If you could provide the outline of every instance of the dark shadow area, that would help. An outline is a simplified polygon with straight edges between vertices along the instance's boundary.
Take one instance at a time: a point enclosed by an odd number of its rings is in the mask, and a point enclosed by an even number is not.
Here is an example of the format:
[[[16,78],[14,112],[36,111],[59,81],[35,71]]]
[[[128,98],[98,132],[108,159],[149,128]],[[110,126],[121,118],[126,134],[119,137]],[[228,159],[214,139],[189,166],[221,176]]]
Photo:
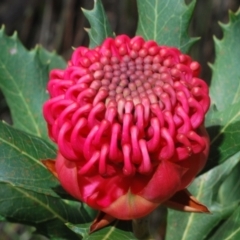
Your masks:
[[[238,121],[228,125],[224,130],[224,132],[221,132],[223,128],[223,126],[216,125],[207,128],[210,138],[210,144],[211,142],[209,157],[206,165],[201,174],[222,163],[235,154],[240,151],[240,136],[237,132],[239,128],[240,124],[240,121]]]
[[[220,134],[221,127],[219,126],[212,126],[207,128],[207,132],[208,132],[210,138],[210,142],[213,141],[214,141],[212,145],[210,145],[210,150],[209,155],[206,166],[204,168],[201,173],[202,174],[206,172],[219,164],[220,154],[219,146],[220,146],[224,139],[224,135],[222,134]],[[216,136],[220,136],[215,140],[214,140]]]

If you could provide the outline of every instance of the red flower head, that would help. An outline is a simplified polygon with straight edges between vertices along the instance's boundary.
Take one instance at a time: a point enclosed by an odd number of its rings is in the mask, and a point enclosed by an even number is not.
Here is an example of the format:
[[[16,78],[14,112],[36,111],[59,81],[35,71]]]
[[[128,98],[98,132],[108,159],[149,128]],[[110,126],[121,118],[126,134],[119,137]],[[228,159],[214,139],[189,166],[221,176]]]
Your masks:
[[[48,124],[49,134],[52,140],[57,143],[59,151],[56,161],[56,170],[61,184],[70,194],[94,208],[120,219],[130,219],[142,217],[170,198],[177,192],[185,188],[205,165],[209,149],[209,139],[203,124],[205,115],[209,106],[208,88],[205,82],[198,78],[200,65],[174,47],[158,46],[155,41],[146,41],[138,36],[131,39],[124,35],[106,39],[101,46],[91,49],[80,47],[75,50],[65,70],[53,70],[50,75],[50,80],[47,87],[51,98],[44,104],[44,116]]]

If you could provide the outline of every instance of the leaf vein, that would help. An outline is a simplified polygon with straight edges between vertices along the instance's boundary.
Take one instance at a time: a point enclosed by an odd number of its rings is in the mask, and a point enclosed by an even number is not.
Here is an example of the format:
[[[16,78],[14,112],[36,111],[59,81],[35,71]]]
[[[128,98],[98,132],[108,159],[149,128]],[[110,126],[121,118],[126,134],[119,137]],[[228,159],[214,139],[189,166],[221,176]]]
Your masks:
[[[10,73],[9,71],[4,64],[0,58],[0,67],[1,65],[4,70],[5,68],[6,73],[9,77],[9,79],[13,82],[12,86],[14,86],[15,90],[19,92],[19,94],[18,94],[22,101],[24,106],[25,106],[26,109],[29,116],[32,120],[32,122],[36,130],[37,136],[41,137],[41,135],[40,131],[37,126],[37,124],[35,120],[33,115],[32,114],[26,101],[23,96],[21,91],[19,91],[19,87],[17,87],[16,83],[13,77]]]

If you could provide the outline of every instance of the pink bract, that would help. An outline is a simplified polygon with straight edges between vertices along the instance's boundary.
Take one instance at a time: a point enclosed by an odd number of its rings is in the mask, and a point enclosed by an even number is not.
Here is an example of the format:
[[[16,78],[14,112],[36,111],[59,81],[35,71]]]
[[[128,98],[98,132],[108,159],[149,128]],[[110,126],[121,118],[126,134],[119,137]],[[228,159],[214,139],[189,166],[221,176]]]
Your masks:
[[[44,105],[43,112],[48,125],[49,135],[53,141],[57,143],[59,150],[56,160],[56,170],[61,184],[70,194],[94,208],[120,219],[132,219],[142,217],[155,209],[158,205],[172,197],[176,192],[186,188],[206,163],[209,149],[209,138],[204,126],[204,118],[209,106],[208,88],[205,82],[199,78],[200,65],[174,47],[160,46],[155,41],[146,41],[138,36],[131,39],[125,35],[119,35],[115,39],[107,38],[102,45],[92,49],[81,47],[75,49],[66,69],[51,71],[48,87],[50,98]]]

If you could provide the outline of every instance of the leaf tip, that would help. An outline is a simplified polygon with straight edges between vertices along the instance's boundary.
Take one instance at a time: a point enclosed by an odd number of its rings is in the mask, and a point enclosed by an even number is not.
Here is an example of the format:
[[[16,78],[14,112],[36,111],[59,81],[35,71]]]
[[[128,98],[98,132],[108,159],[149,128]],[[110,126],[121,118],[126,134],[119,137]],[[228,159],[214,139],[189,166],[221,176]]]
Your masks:
[[[110,215],[105,213],[105,212],[100,211],[97,216],[92,223],[90,227],[89,232],[90,234],[102,228],[107,226],[112,223],[115,219],[114,217]]]
[[[207,63],[211,70],[214,70],[214,65],[211,63],[209,62]]]
[[[193,196],[191,194],[187,189],[184,189],[176,193],[166,202],[163,204],[166,205],[168,207],[178,210],[186,212],[205,213],[210,213],[209,209],[203,204],[200,202]]]
[[[218,22],[219,26],[224,30],[226,30],[229,24],[229,23],[226,24],[219,21]]]
[[[230,10],[229,9],[229,13],[228,11],[230,22],[234,22],[237,18],[237,17],[240,13],[240,6],[239,9],[235,12],[234,12]]]
[[[214,34],[213,38],[215,45],[218,46],[220,45],[222,40],[217,38]]]
[[[186,4],[191,11],[193,11],[193,9],[194,9],[196,4],[196,0],[193,0],[191,1],[187,4]]]
[[[13,35],[12,36],[11,35],[12,39],[17,40],[18,35],[17,31],[14,31]]]
[[[5,25],[3,24],[0,29],[0,33],[4,33],[5,31]]]
[[[11,126],[9,124],[9,123],[4,120],[1,120],[1,122],[5,125]]]
[[[90,10],[85,9],[85,8],[81,8],[81,11],[84,13]],[[84,14],[85,15],[85,14]]]
[[[90,33],[91,29],[89,28],[84,28],[84,30],[88,33]]]

